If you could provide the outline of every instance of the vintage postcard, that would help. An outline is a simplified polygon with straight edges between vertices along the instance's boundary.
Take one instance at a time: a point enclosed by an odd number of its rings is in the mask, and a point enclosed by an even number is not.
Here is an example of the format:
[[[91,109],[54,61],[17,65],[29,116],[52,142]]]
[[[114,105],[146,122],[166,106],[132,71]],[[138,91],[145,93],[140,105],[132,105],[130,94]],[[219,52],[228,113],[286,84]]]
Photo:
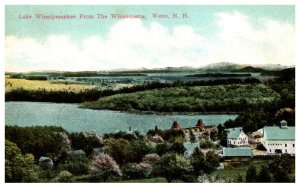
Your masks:
[[[295,66],[296,62],[295,5],[5,5],[5,59],[4,63],[5,97],[5,183],[11,183],[158,183],[295,183]]]

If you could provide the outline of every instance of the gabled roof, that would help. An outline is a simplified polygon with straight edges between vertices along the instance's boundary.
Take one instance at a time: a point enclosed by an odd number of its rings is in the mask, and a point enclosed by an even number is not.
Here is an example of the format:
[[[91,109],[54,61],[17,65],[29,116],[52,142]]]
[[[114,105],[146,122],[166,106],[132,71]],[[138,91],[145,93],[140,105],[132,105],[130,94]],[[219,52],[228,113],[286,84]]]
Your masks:
[[[237,128],[232,128],[226,130],[228,131],[227,138],[230,139],[237,139],[242,131],[242,127],[235,127]]]
[[[73,155],[86,155],[86,154],[83,150],[79,149],[81,150],[76,150],[70,151],[70,154]]]
[[[223,156],[226,157],[251,157],[253,156],[252,149],[250,147],[236,148],[225,148],[224,146],[223,151]]]
[[[39,162],[52,162],[51,158],[43,156],[42,155],[39,159]]]
[[[288,140],[290,141],[295,140],[295,127],[289,127],[281,128],[277,126],[265,126],[264,129],[264,138],[267,140]]]

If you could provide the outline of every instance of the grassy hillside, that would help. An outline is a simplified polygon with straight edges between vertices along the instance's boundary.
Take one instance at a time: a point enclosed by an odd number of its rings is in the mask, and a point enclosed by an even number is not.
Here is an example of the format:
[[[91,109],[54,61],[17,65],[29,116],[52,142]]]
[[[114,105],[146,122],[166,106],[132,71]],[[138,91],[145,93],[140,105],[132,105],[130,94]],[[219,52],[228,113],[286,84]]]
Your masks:
[[[78,84],[71,84],[64,82],[61,83],[52,81],[43,81],[33,80],[19,79],[5,78],[5,92],[8,92],[17,89],[22,88],[26,90],[41,90],[45,89],[47,91],[51,91],[49,90],[56,91],[69,91],[78,92],[87,89],[91,89],[95,87],[91,86],[87,86]]]
[[[243,85],[237,84],[232,85],[201,86],[185,87],[175,87],[150,90],[127,94],[119,94],[107,97],[101,98],[97,101],[93,102],[87,102],[82,104],[83,107],[98,109],[125,110],[159,111],[163,112],[182,111],[212,112],[215,111],[221,112],[232,111],[240,111],[249,107],[254,108],[259,107],[273,103],[280,98],[279,94],[262,84],[247,84]]]

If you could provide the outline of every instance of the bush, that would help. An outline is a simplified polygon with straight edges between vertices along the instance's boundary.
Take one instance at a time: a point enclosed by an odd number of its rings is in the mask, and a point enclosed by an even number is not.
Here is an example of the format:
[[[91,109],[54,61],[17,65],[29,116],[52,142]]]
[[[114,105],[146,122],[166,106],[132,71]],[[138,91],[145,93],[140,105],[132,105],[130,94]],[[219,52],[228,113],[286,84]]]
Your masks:
[[[61,171],[54,180],[56,182],[71,182],[72,180],[73,175],[69,172],[65,170],[63,171]]]
[[[246,178],[246,182],[256,182],[257,178],[257,171],[255,166],[253,165],[252,165],[247,169]]]
[[[200,142],[200,145],[201,149],[213,148],[217,148],[218,146],[214,144],[214,143],[207,140],[206,140],[202,142]]]
[[[84,175],[89,174],[90,170],[90,164],[88,158],[84,156],[72,156],[68,158],[67,163],[61,164],[58,167],[59,170],[65,170],[69,172],[74,175]]]
[[[152,168],[150,164],[146,163],[138,163],[140,164],[134,163],[129,163],[125,165],[122,170],[123,176],[124,178],[129,179],[135,179],[148,178],[150,175],[152,171]]]

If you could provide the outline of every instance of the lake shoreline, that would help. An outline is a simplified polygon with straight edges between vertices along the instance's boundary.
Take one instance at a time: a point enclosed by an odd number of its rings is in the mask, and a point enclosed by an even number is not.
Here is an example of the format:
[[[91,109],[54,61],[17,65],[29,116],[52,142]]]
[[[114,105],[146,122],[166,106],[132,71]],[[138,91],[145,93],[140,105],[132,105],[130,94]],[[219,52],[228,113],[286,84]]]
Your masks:
[[[29,103],[31,102],[36,103],[55,104],[63,104],[78,105],[77,109],[78,108],[83,109],[97,110],[106,111],[113,111],[123,113],[135,114],[140,115],[192,115],[190,116],[199,115],[239,115],[241,112],[199,112],[166,112],[150,111],[132,110],[124,110],[106,109],[102,109],[90,107],[86,107],[81,105],[81,103],[74,103],[56,102],[52,102],[34,101],[5,101],[6,103],[15,102],[24,102]]]
[[[149,111],[133,110],[125,110],[107,109],[102,109],[90,107],[82,106],[80,104],[78,108],[86,109],[97,110],[110,111],[114,111],[121,112],[140,115],[238,115],[242,112],[174,112],[167,112]]]

